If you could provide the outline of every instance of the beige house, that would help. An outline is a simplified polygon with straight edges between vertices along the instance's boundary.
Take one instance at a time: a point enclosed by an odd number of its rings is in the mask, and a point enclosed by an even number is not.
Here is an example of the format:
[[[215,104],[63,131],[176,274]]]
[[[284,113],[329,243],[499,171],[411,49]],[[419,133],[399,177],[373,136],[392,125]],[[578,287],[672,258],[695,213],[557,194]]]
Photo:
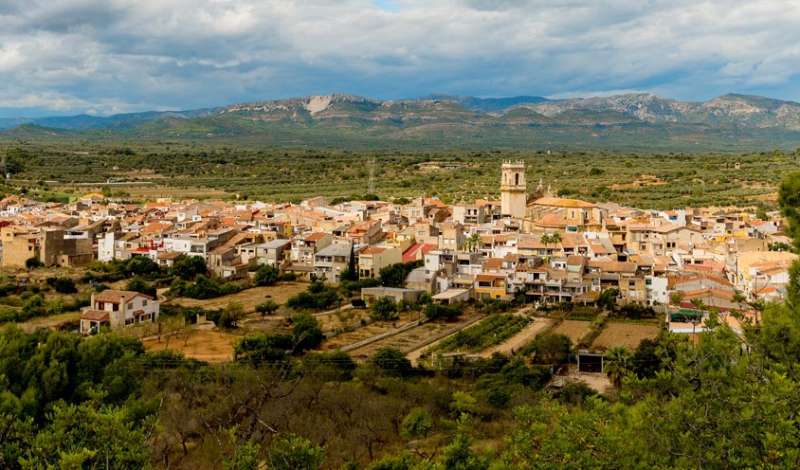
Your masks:
[[[390,265],[402,262],[402,253],[400,249],[395,247],[390,248],[386,247],[373,246],[366,248],[360,252],[358,262],[359,277],[374,278],[378,276],[381,269]]]
[[[95,334],[103,327],[109,327],[111,330],[147,322],[155,322],[159,314],[159,303],[150,296],[138,292],[117,290],[106,290],[92,295],[90,306],[83,309],[80,319],[80,330],[83,335],[90,335]]]

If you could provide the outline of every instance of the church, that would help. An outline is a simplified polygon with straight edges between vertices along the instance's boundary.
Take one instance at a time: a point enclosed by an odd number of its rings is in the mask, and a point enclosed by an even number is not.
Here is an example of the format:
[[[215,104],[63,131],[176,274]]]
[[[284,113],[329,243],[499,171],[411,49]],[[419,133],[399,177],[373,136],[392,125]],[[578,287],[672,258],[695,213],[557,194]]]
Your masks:
[[[595,204],[581,200],[555,197],[551,194],[549,186],[546,191],[540,182],[535,192],[528,194],[525,173],[525,163],[521,161],[513,162],[507,161],[502,164],[500,188],[501,196],[501,215],[505,218],[515,219],[520,222],[522,231],[527,232],[551,229],[571,231],[581,231],[602,226],[604,211]]]

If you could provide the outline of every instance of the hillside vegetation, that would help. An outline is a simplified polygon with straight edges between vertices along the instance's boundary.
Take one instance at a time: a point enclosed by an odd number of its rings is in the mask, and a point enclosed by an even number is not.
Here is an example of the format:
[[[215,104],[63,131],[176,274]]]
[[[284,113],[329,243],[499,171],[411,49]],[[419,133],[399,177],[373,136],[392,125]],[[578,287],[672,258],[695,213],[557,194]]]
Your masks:
[[[6,192],[22,192],[42,198],[66,199],[94,191],[102,191],[109,196],[136,201],[163,196],[194,196],[260,199],[266,201],[298,201],[303,198],[321,195],[331,198],[364,198],[372,171],[376,195],[387,200],[435,195],[448,202],[471,201],[477,198],[498,197],[500,163],[504,160],[520,160],[526,162],[529,191],[533,191],[540,182],[559,195],[595,201],[609,201],[644,208],[672,208],[706,205],[752,205],[774,208],[776,187],[783,175],[797,168],[800,153],[778,151],[741,154],[701,153],[696,154],[583,151],[549,152],[545,151],[351,152],[346,151],[266,149],[256,145],[230,146],[183,142],[166,142],[147,144],[118,141],[107,143],[65,142],[60,144],[52,143],[17,141],[0,145],[0,153],[6,153],[13,178],[7,182]],[[130,182],[134,185],[105,185],[109,182]]]

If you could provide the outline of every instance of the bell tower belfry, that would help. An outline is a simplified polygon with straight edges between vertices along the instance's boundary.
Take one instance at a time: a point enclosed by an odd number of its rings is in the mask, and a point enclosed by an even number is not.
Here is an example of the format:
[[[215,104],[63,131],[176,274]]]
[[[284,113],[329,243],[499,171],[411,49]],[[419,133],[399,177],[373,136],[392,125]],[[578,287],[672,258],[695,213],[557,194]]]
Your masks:
[[[519,219],[524,218],[527,204],[527,189],[525,177],[525,163],[520,161],[516,162],[503,162],[501,169],[501,215],[505,217],[510,217]]]

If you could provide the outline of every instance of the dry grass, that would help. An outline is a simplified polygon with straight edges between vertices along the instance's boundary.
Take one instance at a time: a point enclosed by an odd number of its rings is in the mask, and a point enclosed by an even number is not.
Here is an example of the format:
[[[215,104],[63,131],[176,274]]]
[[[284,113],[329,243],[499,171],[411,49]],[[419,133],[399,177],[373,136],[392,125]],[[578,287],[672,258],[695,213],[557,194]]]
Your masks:
[[[255,311],[255,307],[270,298],[278,304],[283,304],[292,296],[307,289],[308,285],[304,283],[296,282],[288,282],[272,286],[250,288],[234,294],[205,300],[184,298],[176,298],[170,302],[187,307],[199,307],[211,310],[224,308],[230,303],[240,303],[247,314]]]
[[[569,337],[573,344],[577,344],[591,329],[591,321],[573,320],[565,320],[553,329],[552,333],[563,335]]]
[[[143,344],[147,351],[159,351],[168,350],[182,353],[185,357],[213,363],[227,362],[233,360],[234,346],[241,336],[210,329],[187,329],[174,335],[162,336],[161,340],[152,337],[144,340]]]
[[[631,350],[635,349],[643,339],[654,338],[659,334],[659,327],[656,325],[624,323],[619,323],[609,322],[600,334],[592,344],[592,349],[607,350],[611,348],[620,346],[625,347]]]
[[[30,333],[40,328],[59,328],[64,325],[70,323],[80,321],[80,312],[68,312],[65,313],[43,317],[36,317],[21,323],[18,326],[24,331]]]

